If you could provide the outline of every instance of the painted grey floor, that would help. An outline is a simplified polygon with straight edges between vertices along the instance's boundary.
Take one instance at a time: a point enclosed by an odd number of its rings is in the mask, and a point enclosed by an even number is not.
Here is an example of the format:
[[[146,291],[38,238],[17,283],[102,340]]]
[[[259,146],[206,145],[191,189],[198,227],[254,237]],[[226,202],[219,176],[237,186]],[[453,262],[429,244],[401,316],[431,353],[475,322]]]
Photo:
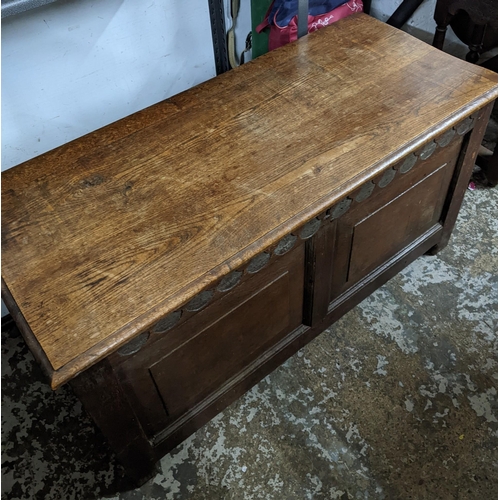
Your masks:
[[[110,450],[68,387],[51,393],[14,325],[4,327],[2,338],[2,499],[19,499],[272,499],[497,499],[497,189],[479,189],[468,193],[449,247],[435,257],[422,257],[357,307],[161,461],[161,472],[139,489],[132,490]]]

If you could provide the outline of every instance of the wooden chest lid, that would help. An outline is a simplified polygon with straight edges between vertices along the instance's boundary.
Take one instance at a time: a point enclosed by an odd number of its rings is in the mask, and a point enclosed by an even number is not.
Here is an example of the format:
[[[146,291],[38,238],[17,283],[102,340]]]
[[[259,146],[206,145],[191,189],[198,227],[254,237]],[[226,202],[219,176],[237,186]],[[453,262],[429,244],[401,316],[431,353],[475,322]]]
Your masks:
[[[345,19],[187,91],[2,173],[2,291],[7,304],[18,306],[17,317],[25,326],[24,335],[52,378],[52,387],[57,387],[107,355],[202,290],[343,197],[395,161],[497,97],[496,75],[439,51],[405,33],[361,13]]]

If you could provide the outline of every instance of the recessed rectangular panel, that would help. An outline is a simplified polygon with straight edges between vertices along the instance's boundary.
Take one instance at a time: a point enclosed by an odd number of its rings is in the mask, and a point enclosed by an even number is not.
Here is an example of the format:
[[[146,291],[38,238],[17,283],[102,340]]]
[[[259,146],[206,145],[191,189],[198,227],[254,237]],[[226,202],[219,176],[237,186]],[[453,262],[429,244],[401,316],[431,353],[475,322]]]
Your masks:
[[[352,240],[351,255],[349,263],[348,282],[355,282],[403,248],[438,221],[440,214],[435,201],[441,196],[441,189],[446,163],[431,175],[367,217],[354,225]]]
[[[245,276],[240,283],[227,292],[216,292],[211,303],[203,309],[162,334],[151,333],[148,344],[136,353],[125,358],[115,357],[111,360],[117,367],[129,398],[148,437],[152,438],[209,398],[221,397],[258,365],[280,341],[302,324],[304,273],[304,245],[299,245],[285,255],[273,257],[266,267],[255,274]]]
[[[190,341],[162,359],[149,369],[156,383],[170,417],[178,416],[234,375],[238,373],[239,369],[254,358],[257,353],[275,337],[288,330],[290,319],[289,289],[290,285],[289,273],[286,272],[246,301],[215,322]]]

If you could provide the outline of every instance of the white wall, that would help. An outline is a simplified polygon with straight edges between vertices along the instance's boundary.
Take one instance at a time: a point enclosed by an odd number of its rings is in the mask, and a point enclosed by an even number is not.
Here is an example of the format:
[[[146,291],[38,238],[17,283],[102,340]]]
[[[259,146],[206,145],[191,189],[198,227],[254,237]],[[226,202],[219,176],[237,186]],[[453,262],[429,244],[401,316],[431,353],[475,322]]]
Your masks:
[[[2,170],[6,169],[213,77],[215,72],[208,6],[207,0],[191,0],[187,2],[176,0],[72,0],[58,2],[2,20]]]
[[[215,76],[215,70],[208,4],[206,0],[85,0],[60,1],[2,20],[2,171]],[[8,314],[3,301],[1,315]]]

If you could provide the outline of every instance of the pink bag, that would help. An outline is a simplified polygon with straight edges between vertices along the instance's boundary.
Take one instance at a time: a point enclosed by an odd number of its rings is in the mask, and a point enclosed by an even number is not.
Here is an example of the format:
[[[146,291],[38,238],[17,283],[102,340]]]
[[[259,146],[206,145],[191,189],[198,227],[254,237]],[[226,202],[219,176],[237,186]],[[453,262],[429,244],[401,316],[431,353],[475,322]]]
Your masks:
[[[255,28],[258,33],[262,32],[266,27],[270,27],[268,47],[269,51],[273,50],[286,44],[297,40],[297,16],[295,15],[287,26],[280,27],[275,22],[269,23],[268,19],[272,4],[271,5],[268,12],[265,17],[264,21]],[[363,11],[363,4],[362,0],[349,0],[349,1],[324,14],[314,16],[308,15],[308,34],[323,27],[331,24],[354,13]]]

